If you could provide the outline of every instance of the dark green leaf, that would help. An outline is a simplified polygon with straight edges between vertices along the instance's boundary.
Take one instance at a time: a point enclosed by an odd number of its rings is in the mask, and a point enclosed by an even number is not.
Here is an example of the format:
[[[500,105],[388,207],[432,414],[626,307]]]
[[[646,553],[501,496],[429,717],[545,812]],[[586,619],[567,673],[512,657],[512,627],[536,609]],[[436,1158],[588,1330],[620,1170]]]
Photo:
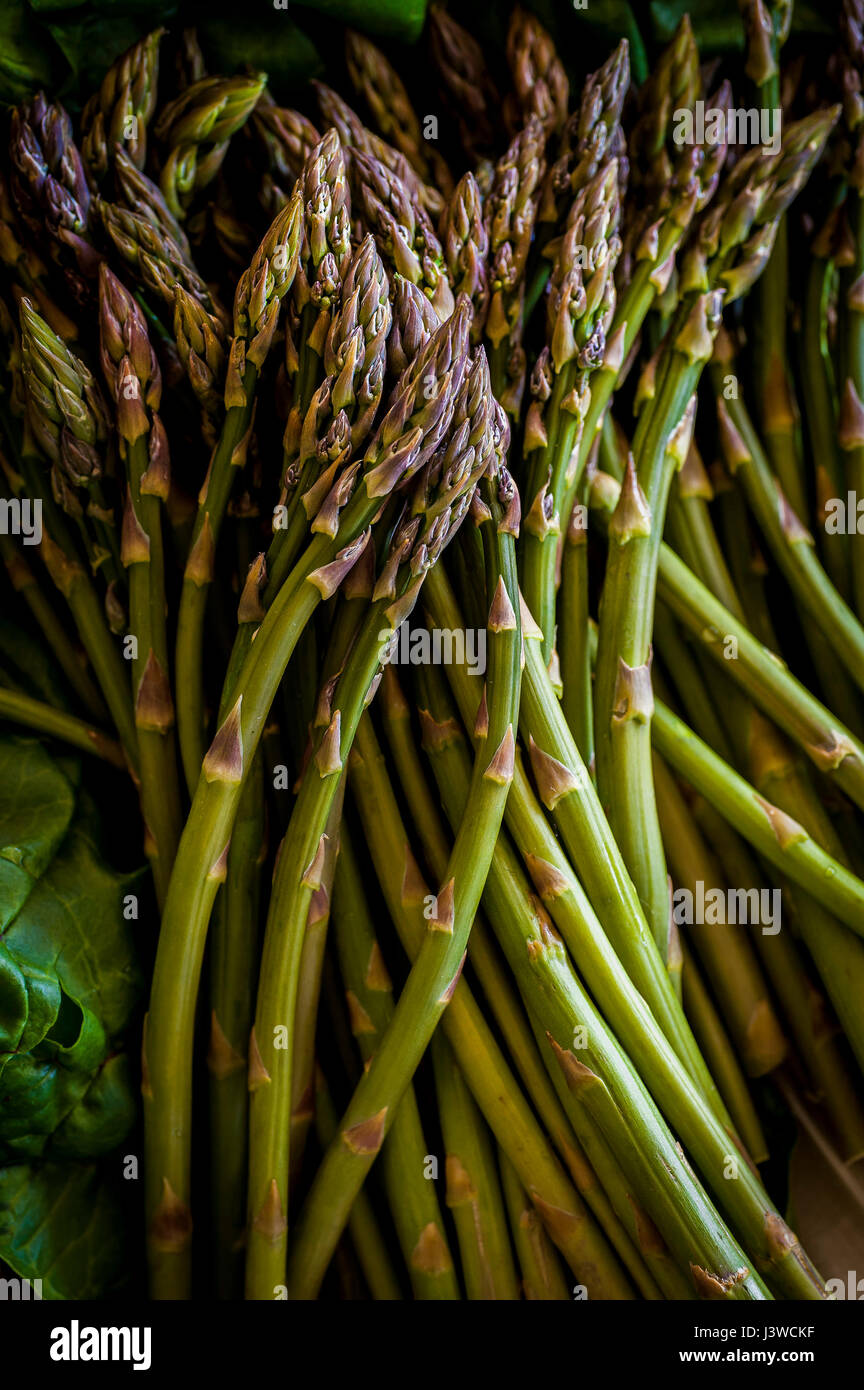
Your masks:
[[[126,1230],[121,1206],[115,1191],[95,1165],[46,1163],[41,1165],[19,1164],[0,1170],[0,1256],[21,1278],[42,1279],[42,1298],[55,1300],[101,1298],[116,1291],[125,1281],[128,1261]]]

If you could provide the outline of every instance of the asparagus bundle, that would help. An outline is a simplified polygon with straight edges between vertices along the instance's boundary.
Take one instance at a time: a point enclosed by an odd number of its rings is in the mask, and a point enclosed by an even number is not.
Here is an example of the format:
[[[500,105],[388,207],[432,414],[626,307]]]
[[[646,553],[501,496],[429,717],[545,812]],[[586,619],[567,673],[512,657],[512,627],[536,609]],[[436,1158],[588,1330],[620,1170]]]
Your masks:
[[[731,134],[733,89],[779,108],[785,6],[742,6],[746,55],[700,53],[686,15],[635,91],[626,37],[593,70],[521,6],[508,15],[498,52],[435,6],[414,57],[430,59],[444,114],[430,126],[420,67],[408,72],[360,32],[345,30],[349,106],[337,63],[292,93],[261,72],[209,73],[195,36],[149,33],[116,60],[75,122],[49,93],[16,106],[0,186],[1,323],[5,365],[0,468],[1,555],[17,639],[0,632],[0,720],[50,748],[66,745],[61,780],[114,796],[130,776],[136,852],[150,863],[134,901],[152,941],[141,1057],[147,1267],[151,1297],[508,1299],[694,1300],[825,1299],[829,1286],[784,1218],[787,1133],[806,1123],[838,1166],[864,1151],[864,653],[857,498],[862,431],[861,33],[859,0],[838,6],[838,52],[815,66],[782,130]],[[818,253],[800,285],[792,273],[801,228]],[[56,1119],[58,1153],[80,1123]],[[28,676],[15,652],[41,650]]]

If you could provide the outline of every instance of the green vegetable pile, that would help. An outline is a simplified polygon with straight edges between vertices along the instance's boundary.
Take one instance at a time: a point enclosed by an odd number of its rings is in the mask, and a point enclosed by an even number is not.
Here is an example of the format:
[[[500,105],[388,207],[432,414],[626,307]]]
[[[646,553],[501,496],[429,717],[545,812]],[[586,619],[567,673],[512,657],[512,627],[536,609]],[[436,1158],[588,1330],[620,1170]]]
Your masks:
[[[788,1224],[788,1162],[798,1127],[815,1132],[835,1169],[864,1156],[864,338],[864,0],[793,19],[791,0],[747,0],[723,22],[670,5],[654,5],[648,34],[623,2],[546,26],[532,10],[490,6],[474,35],[443,7],[378,6],[375,32],[409,47],[383,49],[357,29],[366,6],[259,15],[235,54],[236,19],[167,10],[143,37],[135,5],[10,6],[1,76],[11,105],[1,168],[0,550],[6,582],[0,663],[0,1259],[51,1297],[229,1298],[823,1300],[832,1290]]]

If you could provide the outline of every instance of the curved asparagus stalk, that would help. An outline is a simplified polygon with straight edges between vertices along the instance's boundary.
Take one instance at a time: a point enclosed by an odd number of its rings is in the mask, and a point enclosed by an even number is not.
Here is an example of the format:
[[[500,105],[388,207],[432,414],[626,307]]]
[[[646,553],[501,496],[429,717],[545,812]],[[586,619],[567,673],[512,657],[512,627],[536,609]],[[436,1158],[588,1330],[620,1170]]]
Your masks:
[[[182,221],[192,197],[214,179],[226,155],[231,138],[246,122],[254,108],[266,82],[265,73],[251,73],[234,77],[203,77],[183,90],[180,95],[163,107],[154,126],[154,133],[164,150],[160,176],[160,186],[173,215]]]
[[[126,760],[120,745],[97,728],[76,717],[21,692],[0,688],[0,719],[21,725],[66,743],[84,752],[89,753],[120,769],[126,769]]]

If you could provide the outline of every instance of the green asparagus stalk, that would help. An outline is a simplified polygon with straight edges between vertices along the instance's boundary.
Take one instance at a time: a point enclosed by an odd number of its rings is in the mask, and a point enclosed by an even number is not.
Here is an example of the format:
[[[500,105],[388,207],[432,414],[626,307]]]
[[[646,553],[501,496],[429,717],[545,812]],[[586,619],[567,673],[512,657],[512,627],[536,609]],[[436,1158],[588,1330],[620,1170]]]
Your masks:
[[[739,687],[798,744],[819,770],[838,784],[859,806],[864,806],[864,749],[850,732],[793,677],[779,656],[754,638],[746,626],[718,601],[666,544],[660,546],[658,597]],[[620,489],[614,479],[597,471],[590,480],[589,505],[605,527],[615,507]]]
[[[415,516],[397,526],[372,595],[372,604],[332,694],[330,719],[306,771],[279,858],[265,939],[252,1048],[256,1056],[250,1124],[249,1245],[247,1256],[247,1297],[272,1298],[274,1283],[282,1283],[286,1249],[285,1199],[288,1129],[284,1109],[291,1082],[290,1030],[293,1026],[301,930],[311,891],[319,884],[324,828],[340,772],[348,755],[359,718],[382,658],[382,640],[409,615],[427,572],[462,519],[474,484],[494,462],[501,440],[496,406],[491,401],[485,356],[481,349],[468,370],[454,409],[452,439],[427,477],[421,474],[413,506]],[[435,1022],[441,1006],[434,992],[425,1007]],[[393,1084],[405,1088],[412,1073],[402,1073]],[[280,1041],[280,1029],[288,1029],[289,1037]],[[380,1148],[382,1133],[371,1156]]]
[[[247,121],[265,85],[266,74],[250,73],[244,76],[230,77],[203,77],[162,108],[154,125],[154,135],[164,151],[160,174],[160,187],[173,215],[182,221],[193,196],[215,178],[226,155],[231,138]]]
[[[446,1202],[451,1211],[456,1229],[467,1296],[471,1299],[489,1301],[518,1299],[518,1284],[493,1143],[443,1033],[437,1031],[430,1042],[446,1161]]]
[[[373,1298],[377,1301],[399,1301],[402,1297],[399,1282],[386,1246],[382,1238],[371,1202],[366,1194],[361,1192],[357,1197],[349,1217],[349,1230],[357,1257]],[[326,1149],[333,1140],[338,1127],[338,1112],[319,1067],[316,1071],[316,1097],[315,1110],[317,1135],[322,1149]]]
[[[132,659],[133,700],[139,752],[142,811],[149,836],[157,895],[160,905],[164,902],[181,828],[181,811],[174,736],[174,712],[169,668],[161,505],[171,488],[167,434],[158,413],[161,397],[161,376],[138,304],[103,263],[100,269],[100,354],[103,373],[115,404],[117,430],[127,475],[121,559],[129,571],[130,623],[135,642]]]
[[[461,1297],[434,1186],[424,1175],[428,1150],[413,1085],[409,1085],[401,1101],[382,1152],[383,1176],[391,1211],[415,1297],[424,1300],[455,1300]],[[392,985],[376,936],[354,843],[343,825],[343,841],[337,866],[333,909],[341,968],[352,1027],[365,1063],[373,1059],[377,1043],[389,1025],[394,1009]]]
[[[229,354],[225,388],[225,420],[202,488],[186,563],[178,620],[176,652],[178,733],[186,781],[191,795],[197,783],[204,752],[205,717],[202,666],[203,624],[208,595],[213,578],[216,546],[236,473],[245,464],[258,375],[269,349],[278,318],[281,301],[292,285],[300,253],[302,203],[299,191],[275,220],[238,285],[234,308],[234,335]]]
[[[382,52],[364,35],[349,29],[345,36],[346,62],[349,78],[371,112],[380,134],[404,155],[422,181],[435,185],[447,198],[452,190],[452,179],[443,158],[424,137],[424,133],[405,86]]]
[[[565,69],[557,54],[553,40],[534,15],[517,4],[511,12],[507,33],[506,52],[515,94],[515,102],[511,97],[510,118],[515,129],[535,115],[549,133],[560,132],[567,117],[569,102],[569,84]]]
[[[98,757],[111,765],[126,770],[126,761],[120,745],[97,728],[76,717],[18,691],[2,688],[0,692],[0,718],[31,729]]]
[[[143,169],[147,152],[147,128],[156,108],[159,67],[159,43],[166,30],[156,29],[125,51],[109,68],[98,90],[85,105],[81,120],[83,161],[94,183],[98,184],[106,174],[118,146],[126,152],[136,168]]]
[[[526,367],[525,353],[521,343],[524,314],[525,273],[545,168],[544,156],[546,134],[540,118],[531,115],[496,165],[491,189],[485,201],[484,213],[489,247],[489,304],[485,326],[485,337],[490,347],[493,388],[505,409],[514,417],[518,416],[524,387]]]
[[[564,1275],[552,1245],[544,1231],[510,1160],[502,1153],[500,1157],[501,1178],[513,1236],[522,1276],[522,1292],[527,1301],[548,1301],[569,1299],[570,1295]]]

